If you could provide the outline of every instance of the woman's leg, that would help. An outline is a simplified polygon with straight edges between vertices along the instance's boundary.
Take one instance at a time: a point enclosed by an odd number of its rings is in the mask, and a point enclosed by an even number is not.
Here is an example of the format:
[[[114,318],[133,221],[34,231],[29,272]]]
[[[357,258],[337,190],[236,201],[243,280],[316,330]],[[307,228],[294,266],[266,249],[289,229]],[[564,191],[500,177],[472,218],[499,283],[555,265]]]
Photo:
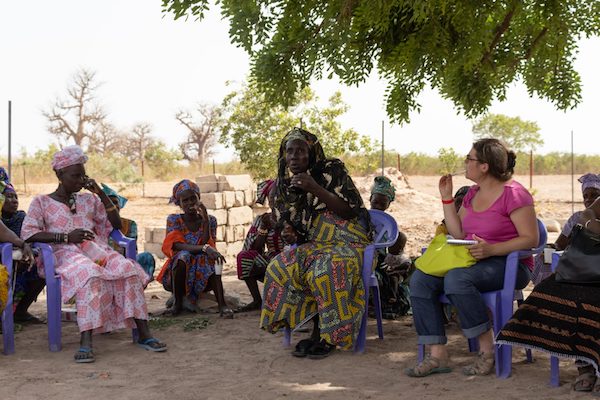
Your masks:
[[[75,361],[79,363],[85,363],[92,362],[95,360],[93,352],[92,339],[92,330],[82,331],[80,337],[80,347],[74,356]]]
[[[236,310],[236,312],[244,312],[256,310],[260,309],[262,304],[262,300],[260,292],[257,281],[257,279],[253,278],[247,278],[243,280],[246,284],[253,299],[251,302],[243,306]]]
[[[173,315],[177,315],[181,313],[183,308],[183,300],[185,296],[186,292],[186,267],[185,263],[179,259],[173,268],[172,273],[173,274],[172,281],[174,300],[173,307],[171,308],[171,312]]]
[[[219,310],[221,316],[225,316],[229,318],[233,318],[233,312],[227,305],[224,296],[224,291],[222,283],[221,275],[213,274],[209,277],[207,288],[212,289],[215,295],[218,304]]]
[[[41,322],[38,318],[28,313],[28,309],[33,302],[37,299],[37,297],[41,292],[45,286],[45,279],[35,279],[27,282],[27,290],[15,309],[14,316],[15,321],[20,322]]]
[[[412,368],[405,369],[405,373],[409,376],[419,377],[429,375],[433,373],[439,373],[450,372],[450,368],[448,368],[448,354],[446,346],[447,340],[444,327],[444,316],[442,306],[438,299],[443,289],[444,283],[444,278],[432,276],[416,270],[411,277],[410,284],[411,303],[413,312],[413,320],[418,337],[417,341],[419,345],[428,345],[430,354],[422,361]]]
[[[138,343],[148,346],[155,351],[162,351],[162,349],[166,350],[166,344],[159,341],[152,336],[147,320],[138,319],[134,319],[139,334],[139,338]]]
[[[492,324],[489,318],[488,310],[480,292],[499,290],[503,287],[506,257],[491,257],[480,261],[468,268],[459,268],[452,270],[446,275],[444,291],[452,304],[456,307],[463,332],[468,339],[473,338],[479,338],[480,353],[476,362],[471,367],[467,367],[464,372],[469,375],[484,375],[492,372],[494,365],[494,346],[492,329]],[[517,275],[517,282],[522,282],[528,279],[529,275],[525,267],[520,266]]]

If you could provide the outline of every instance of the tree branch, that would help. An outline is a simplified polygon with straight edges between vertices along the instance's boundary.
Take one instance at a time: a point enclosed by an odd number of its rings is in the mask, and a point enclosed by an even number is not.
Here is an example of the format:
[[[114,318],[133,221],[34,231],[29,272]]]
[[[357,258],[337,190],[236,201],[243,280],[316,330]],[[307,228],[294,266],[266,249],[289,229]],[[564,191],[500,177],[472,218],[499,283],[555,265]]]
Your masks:
[[[508,28],[516,10],[517,4],[518,3],[514,2],[512,7],[509,11],[505,16],[501,24],[495,29],[496,33],[494,38],[491,43],[488,49],[481,59],[481,64],[490,63],[490,59],[493,51],[500,40],[502,36]]]

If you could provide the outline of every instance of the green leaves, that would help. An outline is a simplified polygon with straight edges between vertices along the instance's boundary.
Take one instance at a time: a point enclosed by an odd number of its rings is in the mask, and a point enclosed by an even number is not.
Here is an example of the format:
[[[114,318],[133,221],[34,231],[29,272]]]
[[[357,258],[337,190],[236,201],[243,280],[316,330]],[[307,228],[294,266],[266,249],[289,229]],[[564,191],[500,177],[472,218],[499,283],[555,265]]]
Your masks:
[[[329,100],[328,107],[319,107],[317,103],[318,99],[310,89],[300,90],[289,108],[272,105],[255,85],[249,84],[227,95],[222,104],[225,116],[222,120],[220,142],[227,146],[234,147],[241,161],[256,178],[267,178],[276,176],[278,153],[281,140],[294,126],[302,126],[318,136],[328,157],[340,157],[347,152],[370,151],[370,141],[353,130],[343,130],[337,119],[347,111],[348,107],[343,101],[340,93],[335,93]]]
[[[510,117],[500,114],[488,114],[483,117],[473,125],[473,132],[476,139],[491,137],[503,140],[508,144],[510,148],[516,152],[524,152],[529,150],[533,150],[544,143],[539,131],[540,129],[536,122],[528,121],[524,121],[517,117]]]
[[[540,2],[533,0],[474,1],[454,0],[303,0],[223,0],[216,2],[221,4],[222,16],[230,21],[230,36],[233,43],[245,49],[251,57],[251,82],[270,103],[289,106],[295,103],[297,94],[314,79],[335,74],[344,84],[360,84],[377,68],[388,84],[386,94],[386,109],[391,120],[398,122],[408,121],[410,112],[418,109],[417,97],[426,84],[436,88],[470,118],[484,113],[494,99],[504,100],[508,84],[521,78],[531,94],[537,94],[553,102],[560,110],[574,107],[581,101],[579,76],[573,66],[579,36],[599,35],[600,31],[600,6],[598,0],[568,0]],[[193,16],[201,20],[208,5],[208,0],[162,0],[163,10],[176,18]]]

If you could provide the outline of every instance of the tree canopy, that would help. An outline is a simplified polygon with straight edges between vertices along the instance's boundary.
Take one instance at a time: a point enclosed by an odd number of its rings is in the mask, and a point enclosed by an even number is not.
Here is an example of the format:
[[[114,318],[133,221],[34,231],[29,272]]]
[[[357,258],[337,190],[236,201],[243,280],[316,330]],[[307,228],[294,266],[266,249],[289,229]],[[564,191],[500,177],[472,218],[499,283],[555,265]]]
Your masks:
[[[493,137],[505,141],[514,151],[521,152],[535,149],[544,143],[539,131],[540,129],[537,123],[530,121],[525,121],[518,117],[511,117],[500,114],[487,114],[474,123],[473,128],[474,137],[477,139],[488,137]]]
[[[465,1],[461,0],[386,0],[382,1],[352,0],[217,0],[224,18],[229,19],[231,43],[243,48],[251,56],[251,80],[270,101],[286,106],[294,103],[294,97],[315,78],[337,76],[343,84],[360,85],[374,70],[387,81],[386,106],[390,119],[395,122],[408,121],[410,112],[418,109],[417,96],[428,83],[470,118],[485,112],[495,98],[504,100],[509,84],[518,79],[522,80],[530,95],[537,95],[553,102],[557,108],[564,110],[575,107],[581,99],[580,77],[573,66],[579,37],[597,35],[600,31],[600,2],[596,0],[500,0]],[[174,19],[192,17],[201,20],[210,4],[209,0],[162,0],[163,11],[174,15]]]
[[[254,86],[244,85],[241,89],[232,91],[223,101],[223,116],[220,127],[221,133],[219,141],[227,146],[233,146],[241,161],[256,178],[267,178],[276,176],[278,154],[280,143],[285,134],[295,126],[302,126],[319,137],[327,157],[341,157],[345,152],[371,151],[370,140],[351,129],[343,130],[337,119],[349,109],[343,101],[339,92],[334,94],[326,107],[318,107],[318,99],[310,89],[304,89],[291,107],[274,106],[265,100],[265,96],[260,94]]]

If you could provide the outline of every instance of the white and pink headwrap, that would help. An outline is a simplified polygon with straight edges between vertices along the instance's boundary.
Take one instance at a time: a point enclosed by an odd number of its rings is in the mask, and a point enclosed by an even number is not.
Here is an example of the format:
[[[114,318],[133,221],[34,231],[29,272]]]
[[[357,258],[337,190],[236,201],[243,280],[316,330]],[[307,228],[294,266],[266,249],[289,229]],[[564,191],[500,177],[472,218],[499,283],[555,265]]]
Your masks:
[[[586,190],[588,188],[594,188],[600,190],[600,175],[597,175],[592,173],[588,173],[578,178],[578,182],[582,183],[582,192]]]
[[[71,145],[73,146],[68,146],[59,151],[54,154],[53,159],[51,164],[53,169],[57,171],[70,166],[78,164],[84,164],[88,159],[88,158],[80,147],[76,145]]]

